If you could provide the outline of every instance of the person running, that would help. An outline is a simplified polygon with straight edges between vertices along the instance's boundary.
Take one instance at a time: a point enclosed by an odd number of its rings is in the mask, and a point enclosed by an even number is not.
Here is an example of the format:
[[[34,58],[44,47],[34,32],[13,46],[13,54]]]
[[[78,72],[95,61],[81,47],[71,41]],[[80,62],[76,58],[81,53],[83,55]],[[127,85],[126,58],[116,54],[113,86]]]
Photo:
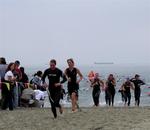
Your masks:
[[[16,79],[13,74],[14,67],[14,63],[11,63],[9,64],[4,77],[5,82],[2,84],[2,110],[6,110],[7,108],[8,106],[9,108],[9,110],[13,110],[13,91],[14,83]]]
[[[104,82],[99,78],[99,74],[97,73],[96,72],[93,82],[91,83],[91,87],[93,87],[93,91],[92,93],[94,104],[94,106],[97,106],[95,107],[99,106],[99,98],[101,90],[100,87],[104,88]]]
[[[133,77],[131,80],[131,83],[132,81],[135,87],[134,91],[135,101],[135,106],[139,106],[140,102],[141,90],[140,86],[146,84],[140,79],[140,75],[136,74],[134,79]]]
[[[51,105],[51,109],[53,113],[55,119],[56,117],[57,119],[57,114],[56,107],[58,107],[61,114],[63,113],[63,111],[62,107],[59,102],[60,102],[62,85],[67,79],[66,78],[62,71],[60,69],[56,68],[56,60],[52,59],[50,62],[50,68],[49,68],[45,70],[42,78],[43,84],[46,84],[45,79],[47,76],[49,80],[49,85],[48,90],[49,98]],[[60,79],[62,76],[62,81],[60,81]]]
[[[65,74],[67,78],[68,82],[68,92],[70,96],[72,104],[72,112],[76,112],[78,107],[79,107],[78,104],[78,93],[79,85],[80,81],[84,78],[83,77],[79,69],[75,67],[73,66],[75,66],[74,61],[73,59],[68,59],[67,62],[69,67],[65,70]],[[78,79],[77,80],[77,76],[78,74],[80,78]]]
[[[128,106],[126,105],[130,106],[131,96],[131,91],[129,90],[133,89],[134,91],[134,85],[130,80],[128,77],[125,82],[126,83],[123,83],[120,90],[122,90],[124,95],[124,100],[125,98],[124,102],[125,102],[124,106]],[[128,102],[128,103],[127,104],[127,102]]]
[[[105,99],[106,105],[109,105],[109,95],[107,85],[105,85]]]
[[[114,106],[114,102],[115,92],[116,81],[113,75],[114,74],[110,74],[106,82],[106,85],[107,89],[106,87],[107,94],[107,98],[109,106],[112,106],[110,105]]]

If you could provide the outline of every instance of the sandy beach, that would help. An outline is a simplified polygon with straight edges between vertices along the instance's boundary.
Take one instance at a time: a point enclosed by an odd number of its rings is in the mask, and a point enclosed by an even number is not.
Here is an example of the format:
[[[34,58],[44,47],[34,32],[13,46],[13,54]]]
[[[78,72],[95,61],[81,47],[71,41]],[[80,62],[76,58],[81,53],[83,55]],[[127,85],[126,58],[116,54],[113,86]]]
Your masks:
[[[82,108],[80,112],[72,113],[71,114],[70,109],[65,109],[65,111],[63,115],[62,116],[58,114],[58,118],[54,119],[51,111],[50,108],[38,109],[33,108],[25,109],[20,109],[12,111],[0,111],[0,130],[149,130],[150,128],[150,107],[130,108],[110,108],[104,107],[102,108]]]

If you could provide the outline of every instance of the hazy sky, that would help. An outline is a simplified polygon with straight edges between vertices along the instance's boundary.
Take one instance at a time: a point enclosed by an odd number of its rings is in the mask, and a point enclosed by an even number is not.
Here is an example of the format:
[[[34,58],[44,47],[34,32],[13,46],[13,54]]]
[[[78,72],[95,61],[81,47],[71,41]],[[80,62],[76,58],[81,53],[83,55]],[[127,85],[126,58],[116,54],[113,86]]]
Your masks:
[[[12,61],[16,59],[20,60],[22,64],[27,65],[27,64],[40,65],[47,63],[49,59],[54,58],[58,60],[59,64],[66,64],[66,59],[72,57],[79,65],[86,64],[92,64],[95,62],[113,62],[117,64],[131,63],[136,64],[150,64],[150,0],[17,0],[0,0],[0,56],[6,57],[7,61]]]

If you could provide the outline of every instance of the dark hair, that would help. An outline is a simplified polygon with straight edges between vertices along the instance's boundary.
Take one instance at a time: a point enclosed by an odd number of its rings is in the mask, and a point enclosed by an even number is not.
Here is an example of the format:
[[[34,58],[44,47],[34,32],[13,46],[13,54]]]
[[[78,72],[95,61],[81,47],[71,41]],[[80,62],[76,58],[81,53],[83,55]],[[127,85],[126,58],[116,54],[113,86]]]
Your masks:
[[[0,57],[0,64],[6,64],[6,61],[4,57]]]
[[[37,76],[41,77],[42,73],[42,71],[37,71],[34,75],[34,77]]]
[[[23,74],[24,72],[24,67],[20,67],[20,70]]]
[[[113,74],[108,75],[113,77]]]
[[[35,74],[40,77],[42,75],[42,71],[39,71]]]
[[[56,61],[57,60],[53,59],[49,61],[51,62],[49,63],[54,63],[56,66]]]
[[[66,60],[68,61],[66,62],[72,61],[70,62],[74,63],[74,60],[71,58]]]
[[[135,78],[139,78],[141,76],[137,74],[136,73]]]
[[[111,80],[110,77],[113,77],[112,80],[116,79],[114,78],[113,74],[111,74],[108,76],[108,80]]]
[[[16,60],[15,63],[15,64],[20,65],[20,61]]]
[[[8,65],[8,66],[6,70],[6,72],[10,71],[11,70],[11,66],[15,64],[12,62]]]

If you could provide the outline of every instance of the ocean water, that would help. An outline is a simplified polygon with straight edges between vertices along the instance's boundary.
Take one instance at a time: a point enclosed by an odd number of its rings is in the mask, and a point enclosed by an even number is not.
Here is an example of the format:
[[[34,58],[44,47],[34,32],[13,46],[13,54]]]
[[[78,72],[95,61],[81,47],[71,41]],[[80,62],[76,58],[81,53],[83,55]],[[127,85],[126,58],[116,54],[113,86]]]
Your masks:
[[[115,77],[117,81],[115,99],[115,106],[123,106],[124,104],[121,99],[121,95],[118,91],[121,86],[121,85],[125,80],[128,77],[133,78],[135,74],[139,74],[146,84],[146,85],[141,86],[142,93],[141,94],[141,106],[150,106],[150,96],[147,95],[148,91],[150,93],[150,84],[150,66],[136,66],[118,65],[95,65],[91,66],[82,66],[78,67],[84,76],[84,80],[80,82],[79,97],[79,103],[81,107],[89,107],[93,106],[92,92],[92,88],[91,88],[87,77],[88,73],[92,70],[99,73],[101,79],[106,80],[108,76],[110,73],[114,74]],[[43,67],[36,67],[26,68],[26,71],[30,78],[31,78],[34,73],[39,70],[45,71],[44,70],[49,67],[45,66],[41,66]],[[105,106],[105,92],[101,91],[100,98],[100,106]],[[71,104],[67,99],[67,94],[61,102],[65,107],[70,107],[71,105]],[[45,106],[46,107],[50,107],[50,104],[46,93]],[[134,95],[132,90],[131,105],[132,106],[134,106]],[[65,82],[64,87],[67,93],[67,85]],[[65,69],[65,67],[61,67],[61,65],[59,68],[64,71]]]

